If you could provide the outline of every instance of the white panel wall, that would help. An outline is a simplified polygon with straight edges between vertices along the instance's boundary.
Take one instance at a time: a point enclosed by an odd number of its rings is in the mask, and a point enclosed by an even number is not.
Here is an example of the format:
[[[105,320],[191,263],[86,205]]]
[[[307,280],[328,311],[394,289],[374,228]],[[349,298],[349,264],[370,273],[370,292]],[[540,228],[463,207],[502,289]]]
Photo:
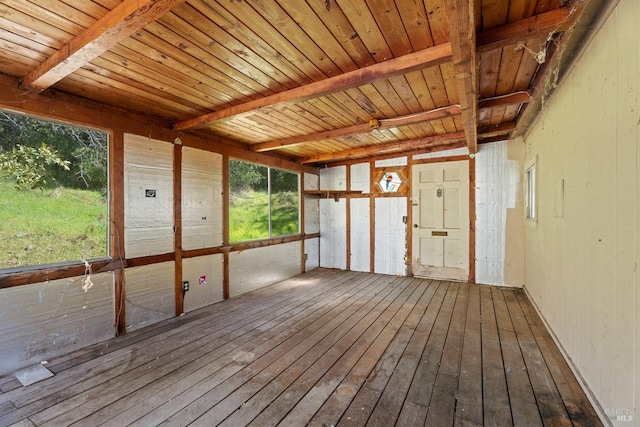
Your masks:
[[[406,275],[406,266],[404,258],[406,253],[406,226],[403,222],[403,216],[407,216],[407,199],[403,197],[376,198],[375,203],[375,273],[399,275]]]
[[[175,266],[174,261],[126,269],[125,274],[126,302],[126,331],[132,331],[175,316],[175,293],[174,288]]]
[[[304,173],[304,186],[305,190],[315,190],[319,189],[319,175],[307,173]]]
[[[333,198],[320,200],[320,228],[321,232],[320,241],[320,267],[346,269],[346,203],[345,199],[340,199],[336,202]]]
[[[310,271],[320,266],[320,239],[318,238],[311,239],[305,240],[305,253],[307,256],[305,263],[305,271]]]
[[[183,147],[182,154],[182,248],[186,250],[218,246],[222,245],[223,241],[222,198],[222,155],[189,147]]]
[[[300,254],[301,246],[299,241],[285,244],[234,252],[229,255],[230,296],[232,297],[291,277],[301,273],[301,258]]]
[[[350,256],[350,269],[354,271],[363,271],[367,272],[371,271],[370,260],[370,198],[353,198],[350,202],[351,229]]]
[[[523,286],[524,277],[524,237],[521,176],[524,147],[522,140],[509,142],[505,141],[481,145],[476,156],[476,182],[475,186],[476,206],[476,283],[496,285]]]
[[[188,312],[223,300],[223,254],[212,255],[183,259],[183,281],[189,281],[189,291],[185,292],[184,303],[184,311]]]
[[[337,166],[339,167],[324,168],[320,170],[320,190],[347,190],[346,166]]]
[[[319,202],[317,196],[305,196],[304,202],[305,216],[305,233],[310,234],[317,233],[320,231],[319,216]],[[319,190],[319,175],[304,173],[304,190]]]
[[[3,289],[0,301],[0,336],[0,375],[14,372],[20,369],[113,337],[115,333],[113,311],[113,273],[103,273],[91,276],[93,286],[85,292],[82,288],[85,277],[56,280],[24,286]]]
[[[357,164],[351,165],[350,186],[350,191],[362,191],[362,193],[366,194],[370,193],[371,180],[370,171],[370,163],[361,163]]]
[[[375,161],[375,167],[378,168],[383,167],[402,166],[406,166],[408,161],[407,157],[398,157],[400,158],[395,158]]]
[[[128,258],[157,254],[174,252],[174,235],[173,228],[174,224],[173,205],[173,145],[169,143],[158,141],[135,135],[125,134],[124,147],[125,225],[125,254]],[[155,197],[146,197],[146,190],[155,190]]]
[[[622,0],[558,91],[526,139],[526,158],[537,159],[538,222],[526,226],[525,260],[526,288],[582,377],[598,401],[606,416],[611,417],[615,426],[640,426],[640,285],[637,272],[640,261],[640,177],[640,134],[638,125],[640,110],[640,70],[637,65],[640,54],[640,4],[635,0]],[[563,215],[557,215],[558,184],[564,181]],[[627,415],[627,420],[617,419],[618,415]]]
[[[341,199],[337,202],[331,199],[320,199],[319,203],[320,211],[320,267],[346,269],[346,243],[347,239],[346,232],[346,203],[345,199]],[[339,167],[326,168],[320,169],[320,189],[343,190],[347,190],[346,170],[346,166],[337,166]]]
[[[439,158],[457,156],[464,156],[468,155],[468,148],[464,147],[462,148],[447,150],[439,151],[421,154],[415,155],[412,157],[414,160]]]
[[[305,234],[320,233],[320,208],[318,196],[305,196],[304,206],[305,212]],[[305,271],[310,271],[320,266],[320,238],[305,240],[304,250],[307,257],[305,264]],[[319,190],[319,175],[304,173],[304,190]]]

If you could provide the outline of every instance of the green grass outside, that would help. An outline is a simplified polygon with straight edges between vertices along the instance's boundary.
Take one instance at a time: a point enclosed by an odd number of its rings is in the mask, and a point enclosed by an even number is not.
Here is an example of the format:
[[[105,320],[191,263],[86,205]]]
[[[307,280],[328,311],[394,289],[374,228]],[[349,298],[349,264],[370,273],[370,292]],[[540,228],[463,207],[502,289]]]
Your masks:
[[[105,197],[100,192],[60,188],[52,189],[21,191],[15,189],[13,184],[4,180],[0,180],[0,268],[11,268],[103,257],[107,255],[107,213]]]
[[[231,242],[238,242],[265,238],[269,238],[269,223],[268,196],[266,192],[247,192],[239,195],[231,195],[229,208],[230,238]],[[299,233],[297,195],[293,193],[280,193],[273,196],[272,235],[276,236]]]
[[[24,191],[16,190],[12,183],[0,179],[0,268],[14,268],[103,257],[107,255],[107,227],[106,202],[103,195],[95,191],[77,190],[62,188]],[[230,212],[230,241],[238,242],[265,238],[269,237],[268,224],[268,201],[266,193],[255,192],[231,197]],[[278,193],[273,196],[272,236],[298,233],[298,203],[296,193]]]

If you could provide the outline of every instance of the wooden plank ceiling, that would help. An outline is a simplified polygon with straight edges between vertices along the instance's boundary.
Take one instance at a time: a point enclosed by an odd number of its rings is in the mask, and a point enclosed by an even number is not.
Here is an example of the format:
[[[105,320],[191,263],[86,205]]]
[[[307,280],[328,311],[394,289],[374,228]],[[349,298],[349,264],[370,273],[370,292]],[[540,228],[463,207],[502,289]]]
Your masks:
[[[69,93],[129,111],[160,117],[180,132],[190,132],[238,141],[252,150],[273,152],[306,163],[322,163],[411,151],[428,151],[465,146],[474,154],[478,143],[505,138],[528,124],[518,122],[529,102],[542,95],[536,84],[554,71],[544,67],[550,56],[560,54],[561,38],[573,27],[589,0],[96,0],[4,0],[0,17],[0,72],[14,77],[24,90],[52,96]]]

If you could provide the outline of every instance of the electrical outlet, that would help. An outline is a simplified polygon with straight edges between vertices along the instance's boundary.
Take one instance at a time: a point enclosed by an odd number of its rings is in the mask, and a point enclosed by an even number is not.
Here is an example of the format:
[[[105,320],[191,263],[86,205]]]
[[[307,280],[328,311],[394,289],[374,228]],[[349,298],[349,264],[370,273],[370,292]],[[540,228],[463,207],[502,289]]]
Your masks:
[[[182,288],[183,292],[187,292],[189,289],[189,281],[183,281],[182,284]]]

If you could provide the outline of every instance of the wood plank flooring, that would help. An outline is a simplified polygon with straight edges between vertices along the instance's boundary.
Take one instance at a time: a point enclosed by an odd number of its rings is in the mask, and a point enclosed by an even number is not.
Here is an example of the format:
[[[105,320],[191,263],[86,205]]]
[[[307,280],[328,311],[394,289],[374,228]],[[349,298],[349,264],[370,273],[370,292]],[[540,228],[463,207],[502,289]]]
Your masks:
[[[24,388],[11,376],[0,377],[0,426],[157,426],[365,426],[598,426],[602,424],[522,290],[361,273],[319,269],[311,272],[50,361],[47,366],[56,376]]]

